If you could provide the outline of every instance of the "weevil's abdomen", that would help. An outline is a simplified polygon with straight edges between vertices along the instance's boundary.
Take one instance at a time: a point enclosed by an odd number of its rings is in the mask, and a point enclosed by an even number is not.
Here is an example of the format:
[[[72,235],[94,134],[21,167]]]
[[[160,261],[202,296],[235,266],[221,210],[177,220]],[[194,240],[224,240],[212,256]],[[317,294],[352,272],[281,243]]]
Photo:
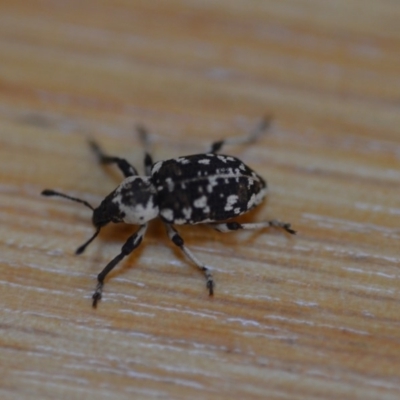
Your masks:
[[[244,214],[260,203],[265,196],[267,188],[266,183],[263,179],[241,161],[235,157],[210,153],[187,156],[155,163],[152,168],[152,182],[157,191],[158,202],[161,218],[167,222],[177,224],[191,224],[222,221]]]

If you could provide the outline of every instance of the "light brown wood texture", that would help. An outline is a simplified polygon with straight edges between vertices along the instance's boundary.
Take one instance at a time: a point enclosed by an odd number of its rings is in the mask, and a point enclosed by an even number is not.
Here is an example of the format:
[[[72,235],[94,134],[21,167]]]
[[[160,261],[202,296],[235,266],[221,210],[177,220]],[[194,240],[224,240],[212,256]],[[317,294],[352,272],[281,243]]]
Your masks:
[[[400,2],[387,0],[294,1],[200,0],[155,2],[111,0],[81,1],[2,1],[0,5],[0,266],[1,272],[0,399],[400,399]],[[150,130],[155,160],[204,151],[212,141],[247,132],[266,113],[275,116],[271,129],[256,145],[228,147],[223,151],[240,157],[269,181],[268,201],[242,220],[250,222],[275,218],[290,222],[299,232],[294,238],[277,230],[223,234],[198,226],[179,229],[191,251],[213,269],[217,287],[213,298],[208,297],[203,276],[169,241],[160,222],[153,222],[141,247],[110,274],[98,309],[91,309],[91,298],[99,272],[116,253],[135,227],[120,225],[108,226],[80,257],[73,251],[93,233],[90,210],[76,203],[40,197],[41,189],[54,188],[97,204],[121,181],[117,169],[99,167],[87,145],[87,137],[95,138],[109,153],[125,157],[142,170],[143,153],[133,127],[140,122]]]

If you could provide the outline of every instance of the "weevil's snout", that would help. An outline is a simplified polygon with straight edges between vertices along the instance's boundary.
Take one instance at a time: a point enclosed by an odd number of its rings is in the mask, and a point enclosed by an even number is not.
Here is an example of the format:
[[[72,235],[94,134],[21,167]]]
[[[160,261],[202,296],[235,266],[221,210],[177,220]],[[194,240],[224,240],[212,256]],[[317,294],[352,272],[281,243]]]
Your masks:
[[[76,254],[80,254],[83,253],[87,246],[96,238],[100,231],[102,227],[103,227],[107,224],[113,220],[107,208],[107,201],[106,204],[103,200],[99,207],[93,209],[92,222],[96,230],[92,237],[76,250]]]
[[[95,226],[96,230],[92,237],[89,239],[82,245],[76,250],[76,254],[82,254],[85,250],[88,245],[96,238],[100,231],[102,227],[106,225],[109,221],[109,219],[105,218],[103,213],[102,212],[100,207],[93,209],[93,213],[92,220],[94,226]]]
[[[109,216],[105,213],[103,208],[100,206],[96,208],[95,208],[93,212],[92,221],[93,225],[97,228],[99,229],[104,226],[108,224],[111,220]]]
[[[82,245],[76,250],[76,254],[82,254],[85,250],[88,245],[95,239],[100,232],[101,228],[111,221],[105,216],[103,211],[102,210],[100,205],[98,208],[94,208],[93,211],[92,222],[96,229],[95,232],[91,238],[90,238]]]

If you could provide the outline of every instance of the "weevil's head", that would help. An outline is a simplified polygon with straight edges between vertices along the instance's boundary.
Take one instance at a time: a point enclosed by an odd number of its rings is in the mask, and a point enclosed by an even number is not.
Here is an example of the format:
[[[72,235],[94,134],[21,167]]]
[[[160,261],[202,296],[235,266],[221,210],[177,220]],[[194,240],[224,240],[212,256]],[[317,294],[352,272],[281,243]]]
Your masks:
[[[112,192],[105,198],[97,208],[95,208],[85,201],[62,193],[46,189],[41,194],[45,196],[59,196],[83,204],[93,211],[92,221],[96,230],[92,237],[76,250],[76,254],[81,254],[85,249],[98,235],[102,227],[111,222],[117,223],[122,222],[132,224],[144,224],[158,215],[159,211],[157,203],[156,190],[152,184],[150,177],[145,177],[133,176],[127,178]]]

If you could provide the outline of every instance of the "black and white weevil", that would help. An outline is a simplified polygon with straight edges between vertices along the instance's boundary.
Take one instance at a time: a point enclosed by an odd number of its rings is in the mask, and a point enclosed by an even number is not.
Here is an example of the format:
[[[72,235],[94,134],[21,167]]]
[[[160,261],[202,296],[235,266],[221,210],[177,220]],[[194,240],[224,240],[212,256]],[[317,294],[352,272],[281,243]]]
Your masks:
[[[90,141],[90,145],[100,164],[116,164],[125,177],[121,184],[105,198],[97,208],[92,207],[88,202],[62,193],[47,189],[41,193],[45,196],[58,196],[81,203],[93,210],[92,222],[96,230],[93,236],[76,250],[76,254],[81,254],[100,232],[101,228],[110,222],[140,225],[136,233],[129,237],[118,255],[107,264],[97,277],[98,282],[93,297],[93,308],[101,298],[105,277],[121,260],[132,252],[141,243],[150,220],[160,217],[165,224],[168,236],[199,269],[204,273],[209,294],[213,295],[215,285],[210,270],[185,246],[184,241],[173,225],[193,224],[205,224],[218,231],[225,232],[247,229],[260,229],[268,227],[282,228],[290,234],[296,234],[289,224],[274,220],[255,223],[238,223],[230,219],[246,213],[262,202],[267,192],[267,185],[264,179],[238,159],[232,156],[217,154],[226,144],[244,144],[254,142],[269,126],[270,119],[265,119],[248,135],[214,142],[207,153],[185,156],[153,163],[149,150],[148,132],[142,127],[137,128],[145,150],[144,165],[146,176],[139,176],[135,168],[122,158],[106,155],[96,142]]]

